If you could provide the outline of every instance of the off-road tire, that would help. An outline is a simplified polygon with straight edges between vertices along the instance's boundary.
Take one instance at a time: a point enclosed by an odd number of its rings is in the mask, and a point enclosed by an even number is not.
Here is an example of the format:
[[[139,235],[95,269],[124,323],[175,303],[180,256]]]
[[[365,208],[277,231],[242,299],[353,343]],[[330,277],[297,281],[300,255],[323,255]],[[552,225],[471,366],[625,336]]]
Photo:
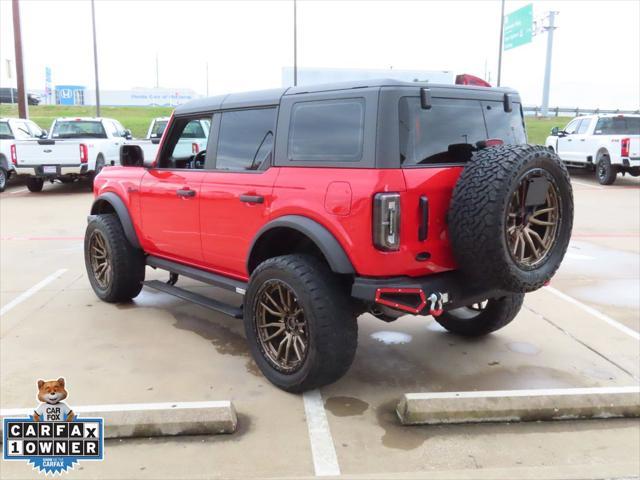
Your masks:
[[[597,163],[595,171],[598,182],[602,185],[612,185],[615,181],[617,177],[617,169],[611,164],[610,159],[607,155],[602,155],[599,159]]]
[[[0,192],[4,192],[5,191],[8,178],[8,174],[6,170],[2,167],[0,167]]]
[[[312,256],[296,254],[270,258],[259,265],[252,274],[244,301],[244,324],[251,354],[265,377],[276,386],[288,392],[302,392],[335,382],[347,372],[354,358],[357,345],[357,323],[350,307],[348,294],[339,286],[341,283],[326,265]],[[303,308],[308,332],[308,345],[305,359],[299,369],[291,373],[283,373],[275,368],[267,358],[258,338],[255,314],[261,288],[265,283],[273,279],[280,280],[292,289],[299,304]]]
[[[85,256],[85,264],[90,283],[97,296],[104,301],[111,303],[126,302],[137,296],[141,290],[145,274],[145,265],[143,252],[133,247],[126,237],[119,219],[116,214],[101,214],[93,217],[86,229],[84,244]],[[106,288],[102,288],[97,281],[91,265],[90,250],[90,242],[92,235],[97,229],[106,241],[111,261],[112,276],[109,284]]]
[[[28,177],[26,181],[26,185],[29,191],[34,193],[41,192],[43,188],[44,183],[44,179],[43,178],[33,177]]]
[[[479,311],[475,311],[468,307],[464,307],[448,311],[437,317],[434,318],[440,325],[450,332],[463,336],[472,337],[484,336],[502,328],[508,324],[516,317],[522,306],[524,298],[524,294],[519,293],[515,294],[510,294],[500,298],[492,299],[488,300],[485,308]]]
[[[558,156],[543,146],[523,145],[502,145],[481,150],[475,153],[462,172],[455,187],[448,215],[449,231],[453,253],[460,270],[479,283],[513,293],[524,293],[538,289],[551,279],[558,268],[567,250],[573,223],[573,197],[569,176],[566,168]],[[521,180],[530,172],[539,172],[553,182],[557,190],[560,220],[552,247],[541,263],[533,268],[525,269],[516,263],[508,250],[506,229],[508,205]]]

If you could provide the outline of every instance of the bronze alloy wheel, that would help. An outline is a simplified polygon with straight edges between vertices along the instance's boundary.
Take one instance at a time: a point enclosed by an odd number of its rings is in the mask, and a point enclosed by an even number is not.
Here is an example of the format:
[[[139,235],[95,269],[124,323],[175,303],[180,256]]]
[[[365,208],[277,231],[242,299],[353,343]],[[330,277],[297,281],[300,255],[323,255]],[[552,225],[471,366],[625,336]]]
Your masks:
[[[105,237],[100,231],[96,230],[91,235],[89,246],[89,251],[91,266],[95,280],[100,288],[107,289],[111,283],[112,271],[111,258]]]
[[[298,370],[303,364],[307,354],[309,343],[307,324],[304,311],[291,287],[281,280],[274,279],[266,282],[258,293],[255,308],[255,326],[260,347],[268,360],[277,370],[289,374]]]
[[[525,175],[512,195],[507,211],[506,233],[508,246],[510,255],[520,268],[527,270],[535,268],[546,260],[556,241],[561,219],[561,214],[558,189],[553,181],[541,170],[535,170]],[[548,178],[548,188],[544,204],[533,206],[527,206],[525,201],[530,180],[543,176]]]

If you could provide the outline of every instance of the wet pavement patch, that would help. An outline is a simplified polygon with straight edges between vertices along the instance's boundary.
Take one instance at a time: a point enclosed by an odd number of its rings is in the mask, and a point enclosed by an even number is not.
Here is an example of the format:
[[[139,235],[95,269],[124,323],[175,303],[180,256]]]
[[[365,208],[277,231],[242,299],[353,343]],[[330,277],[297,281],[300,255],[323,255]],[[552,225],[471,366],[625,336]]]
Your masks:
[[[390,345],[405,344],[411,342],[412,336],[408,334],[400,332],[392,331],[379,331],[371,334],[372,338],[382,343]]]
[[[325,408],[337,417],[344,417],[361,415],[368,409],[369,404],[357,398],[345,396],[336,396],[328,398],[325,402]]]
[[[248,357],[245,366],[246,370],[253,375],[258,376],[262,375],[257,365],[249,355],[249,351],[244,335],[235,332],[230,328],[219,324],[213,321],[191,314],[174,311],[173,314],[176,320],[174,327],[183,330],[190,331],[210,341],[219,353],[223,355],[241,356]],[[229,321],[238,321],[229,319]]]

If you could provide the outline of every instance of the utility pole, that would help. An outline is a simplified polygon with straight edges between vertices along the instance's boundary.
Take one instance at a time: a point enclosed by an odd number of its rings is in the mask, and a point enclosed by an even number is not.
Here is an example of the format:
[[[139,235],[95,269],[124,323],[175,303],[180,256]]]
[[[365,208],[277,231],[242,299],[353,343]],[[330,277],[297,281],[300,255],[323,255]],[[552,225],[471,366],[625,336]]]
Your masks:
[[[297,1],[293,0],[294,14],[294,20],[293,24],[294,30],[294,61],[293,70],[294,82],[294,86],[297,86]]]
[[[543,117],[548,117],[549,97],[551,68],[553,45],[553,37],[555,28],[555,15],[559,12],[551,11],[548,14],[548,26],[544,27],[547,32],[547,45],[545,69],[541,113]]]
[[[501,5],[500,33],[499,38],[499,52],[498,61],[497,84],[498,88],[501,84],[501,74],[502,58],[503,44],[504,24],[504,20],[505,0],[502,0]]]
[[[100,106],[99,77],[98,72],[98,60],[97,49],[96,30],[95,11],[95,7],[94,0],[91,0],[92,23],[93,31],[93,43],[94,61],[95,83],[96,112],[96,116],[101,117]]]
[[[19,0],[12,0],[12,6],[13,20],[14,40],[16,63],[17,91],[18,91],[18,106],[19,118],[28,119],[27,100],[27,95],[24,78],[24,69],[22,44]]]

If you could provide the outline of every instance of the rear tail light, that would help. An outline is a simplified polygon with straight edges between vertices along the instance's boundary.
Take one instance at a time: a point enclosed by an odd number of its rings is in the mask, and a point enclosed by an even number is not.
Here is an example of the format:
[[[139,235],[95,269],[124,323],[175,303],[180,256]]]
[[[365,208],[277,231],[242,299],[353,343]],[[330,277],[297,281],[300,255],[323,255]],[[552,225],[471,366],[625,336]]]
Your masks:
[[[199,147],[198,143],[192,143],[192,154],[197,154],[199,151]]]
[[[621,140],[621,156],[624,157],[628,157],[630,154],[630,138],[625,138]]]
[[[11,161],[13,165],[17,165],[17,160],[16,145],[14,144],[12,144],[10,148]]]
[[[386,251],[394,251],[399,249],[400,239],[400,193],[379,193],[375,195],[373,202],[373,241],[376,248]]]
[[[88,163],[88,149],[86,144],[81,144],[79,145],[80,153],[80,159],[81,163],[85,164]]]

